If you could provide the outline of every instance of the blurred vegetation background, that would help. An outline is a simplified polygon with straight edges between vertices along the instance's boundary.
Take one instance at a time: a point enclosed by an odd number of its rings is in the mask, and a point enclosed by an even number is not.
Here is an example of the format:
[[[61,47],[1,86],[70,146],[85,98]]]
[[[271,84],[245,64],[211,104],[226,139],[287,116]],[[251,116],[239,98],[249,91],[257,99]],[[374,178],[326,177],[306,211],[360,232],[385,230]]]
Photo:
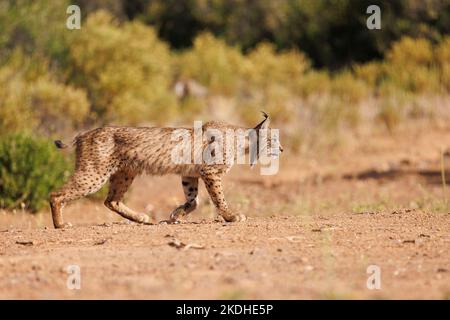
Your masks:
[[[401,0],[397,1],[353,0],[112,0],[0,0],[0,144],[11,145],[12,134],[22,145],[25,134],[29,145],[35,140],[37,151],[42,139],[71,138],[75,132],[103,125],[189,125],[192,119],[216,119],[244,125],[253,125],[260,119],[259,109],[271,114],[275,126],[282,129],[284,144],[295,152],[307,152],[339,145],[346,137],[373,130],[383,130],[390,134],[404,124],[413,121],[437,121],[449,115],[450,65],[450,0]],[[6,174],[22,175],[31,180],[26,170],[4,170],[0,179],[0,196],[12,201],[1,200],[0,206],[9,208],[20,207],[23,195],[12,196],[5,192]],[[67,7],[71,4],[80,5],[82,16],[80,31],[66,29]],[[381,30],[370,30],[366,28],[367,7],[374,4],[381,7]],[[3,157],[18,157],[13,152]],[[26,207],[40,208],[27,202]],[[5,164],[14,161],[2,158]]]

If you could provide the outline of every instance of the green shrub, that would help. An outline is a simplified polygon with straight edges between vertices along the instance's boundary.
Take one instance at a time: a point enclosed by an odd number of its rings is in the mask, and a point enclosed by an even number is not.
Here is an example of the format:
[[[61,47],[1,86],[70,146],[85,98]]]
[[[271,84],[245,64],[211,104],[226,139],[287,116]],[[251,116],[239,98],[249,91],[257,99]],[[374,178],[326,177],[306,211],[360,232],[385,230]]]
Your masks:
[[[351,105],[356,104],[360,102],[369,95],[369,90],[366,84],[362,81],[358,79],[350,72],[346,72],[344,71],[333,77],[330,90],[332,94],[337,96],[345,102]]]
[[[439,75],[434,56],[432,43],[425,39],[415,39],[408,37],[404,37],[393,45],[386,55],[386,63],[385,68],[388,79],[400,88],[414,93],[435,92],[440,91]]]
[[[25,56],[20,50],[13,53],[7,63],[0,67],[0,134],[19,131],[24,129],[37,130],[41,133],[50,134],[56,133],[60,134],[70,132],[82,124],[89,117],[90,107],[86,91],[56,81],[48,71],[45,59],[36,60],[32,57]]]
[[[239,108],[238,113],[246,124],[251,124],[257,122],[260,116],[259,110],[264,110],[269,113],[275,122],[288,122],[292,120],[292,115],[296,108],[295,103],[298,98],[302,93],[302,88],[304,84],[305,73],[310,67],[308,59],[300,52],[296,50],[277,52],[274,46],[269,43],[261,43],[248,54],[244,57],[246,62],[241,70],[241,84],[244,90],[241,87],[238,103]]]
[[[55,147],[52,142],[46,139],[32,137],[30,134],[22,133],[5,135],[0,138],[0,208],[12,209],[21,208],[36,212],[46,205],[49,193],[61,185],[69,174],[70,166],[68,162],[65,158]]]
[[[405,37],[400,40],[394,43],[386,55],[388,62],[397,65],[405,66],[409,67],[426,66],[430,66],[433,61],[433,49],[431,43],[426,39],[416,39],[408,37]]]
[[[172,119],[176,114],[177,103],[175,94],[170,89],[173,80],[171,54],[168,46],[163,42],[159,40],[154,29],[139,22],[125,22],[121,24],[106,11],[98,11],[88,16],[81,32],[76,33],[69,49],[69,62],[72,69],[70,80],[80,87],[84,87],[87,91],[92,104],[92,108],[100,123],[137,124],[149,120],[161,123]]]
[[[208,33],[203,33],[196,37],[192,49],[185,51],[178,56],[177,63],[178,72],[182,78],[192,78],[199,82],[210,89],[212,93],[226,94],[229,95],[234,94],[239,87],[241,75],[247,67],[248,63],[238,48],[226,44],[225,41],[219,39]]]
[[[327,71],[315,71],[309,70],[311,71],[305,73],[298,81],[298,85],[294,90],[302,97],[307,98],[314,95],[323,95],[329,92],[331,84],[331,80],[329,75]]]
[[[260,43],[254,50],[249,53],[247,57],[250,63],[246,73],[246,79],[260,89],[264,89],[273,84],[279,84],[291,88],[295,87],[297,82],[302,78],[304,74],[310,67],[308,59],[301,52],[294,50],[277,53],[274,46],[268,43]]]
[[[67,43],[69,43],[73,32],[67,29],[65,22],[67,17],[66,10],[71,3],[69,0],[17,0],[13,1],[0,1],[0,53],[8,54],[11,49],[16,48],[21,48],[27,53],[43,54],[51,57],[54,62],[60,63],[65,60]]]
[[[369,63],[355,65],[353,68],[356,77],[363,81],[373,89],[378,86],[385,77],[386,76],[384,72],[385,70],[383,63],[379,62],[367,62]]]

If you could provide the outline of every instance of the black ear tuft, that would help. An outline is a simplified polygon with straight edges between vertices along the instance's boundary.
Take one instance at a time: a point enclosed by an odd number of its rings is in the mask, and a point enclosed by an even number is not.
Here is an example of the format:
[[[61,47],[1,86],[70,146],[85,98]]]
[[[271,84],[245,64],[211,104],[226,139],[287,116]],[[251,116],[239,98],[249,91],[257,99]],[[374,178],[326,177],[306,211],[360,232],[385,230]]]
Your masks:
[[[57,140],[55,141],[54,142],[55,146],[60,149],[64,149],[68,147],[66,144],[64,144],[61,140]]]
[[[265,111],[261,111],[262,115],[263,113],[264,118],[254,129],[258,130],[262,128],[265,129],[267,129],[270,121],[269,116]]]
[[[265,119],[269,118],[269,116],[265,111],[261,110],[261,112],[265,118]]]

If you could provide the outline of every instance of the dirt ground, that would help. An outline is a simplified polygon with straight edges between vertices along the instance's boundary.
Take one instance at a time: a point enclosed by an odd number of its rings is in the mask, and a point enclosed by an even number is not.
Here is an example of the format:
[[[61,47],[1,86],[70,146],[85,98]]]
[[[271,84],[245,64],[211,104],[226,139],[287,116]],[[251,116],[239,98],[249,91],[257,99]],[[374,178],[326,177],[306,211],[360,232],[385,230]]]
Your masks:
[[[103,207],[102,201],[83,200],[66,207],[65,218],[75,226],[66,230],[53,230],[48,210],[36,215],[23,212],[0,212],[0,298],[36,299],[82,298],[199,299],[349,299],[372,298],[380,299],[411,298],[450,299],[450,184],[450,127],[442,126],[433,130],[409,130],[391,135],[372,136],[344,146],[337,152],[323,152],[310,157],[300,157],[284,152],[277,176],[260,176],[257,168],[237,167],[225,180],[225,191],[231,206],[248,215],[248,222],[232,224],[214,221],[214,210],[202,185],[200,194],[201,208],[181,224],[138,225],[127,222]],[[182,202],[182,191],[178,176],[140,177],[134,184],[126,203],[131,207],[151,214],[156,222],[166,219],[173,208]],[[69,275],[67,268],[72,265],[80,266],[81,284],[80,290],[70,290],[67,285]],[[371,265],[379,266],[381,288],[372,290],[367,287],[368,269]]]

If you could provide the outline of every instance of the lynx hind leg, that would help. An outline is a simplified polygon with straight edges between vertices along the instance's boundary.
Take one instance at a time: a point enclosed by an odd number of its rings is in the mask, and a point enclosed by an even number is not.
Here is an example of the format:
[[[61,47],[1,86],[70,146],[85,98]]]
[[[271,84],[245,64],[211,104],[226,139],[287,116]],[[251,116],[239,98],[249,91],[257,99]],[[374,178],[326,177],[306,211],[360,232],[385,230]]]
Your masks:
[[[225,199],[222,184],[222,180],[221,175],[214,172],[213,173],[209,173],[205,172],[202,176],[204,183],[213,203],[218,211],[219,215],[223,217],[225,221],[230,222],[246,221],[246,216],[242,214],[234,212],[229,208],[227,203]]]
[[[136,175],[137,174],[131,171],[121,170],[114,174],[110,179],[109,193],[105,202],[105,206],[127,219],[139,223],[150,223],[150,217],[145,214],[136,212],[126,206],[122,201],[125,194],[132,182]]]
[[[198,178],[190,177],[182,177],[182,184],[186,202],[182,205],[178,207],[171,213],[170,218],[171,221],[174,222],[178,220],[182,217],[190,213],[195,210],[198,205]]]
[[[70,227],[71,223],[64,223],[62,211],[65,204],[71,201],[73,201],[88,195],[94,193],[100,189],[108,179],[108,175],[84,171],[76,171],[66,184],[59,190],[50,194],[50,203],[52,214],[53,223],[55,228],[61,228]]]

